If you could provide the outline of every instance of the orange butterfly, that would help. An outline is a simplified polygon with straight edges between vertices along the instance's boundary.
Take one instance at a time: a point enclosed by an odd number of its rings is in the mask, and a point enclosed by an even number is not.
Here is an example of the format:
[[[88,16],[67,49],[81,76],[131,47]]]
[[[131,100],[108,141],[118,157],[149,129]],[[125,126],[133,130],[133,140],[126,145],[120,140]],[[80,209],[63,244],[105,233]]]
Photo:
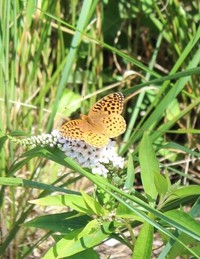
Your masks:
[[[88,144],[95,147],[99,148],[105,146],[108,142],[110,138],[116,137],[123,133],[126,129],[126,123],[124,119],[120,114],[122,113],[124,102],[124,98],[123,94],[119,92],[119,93],[110,94],[101,99],[96,103],[92,107],[87,115],[80,115],[81,119],[73,120],[66,123],[61,127],[60,132],[62,136],[70,139],[79,140],[84,140]]]

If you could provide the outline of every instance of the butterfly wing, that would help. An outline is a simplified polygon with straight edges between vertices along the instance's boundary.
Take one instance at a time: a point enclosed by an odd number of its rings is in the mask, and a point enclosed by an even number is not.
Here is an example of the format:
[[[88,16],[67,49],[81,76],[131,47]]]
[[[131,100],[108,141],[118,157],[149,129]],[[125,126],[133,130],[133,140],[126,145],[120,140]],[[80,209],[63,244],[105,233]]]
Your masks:
[[[84,123],[86,123],[82,120],[72,120],[61,126],[60,132],[62,136],[70,139],[83,140],[84,127]]]
[[[104,131],[106,135],[110,138],[116,137],[122,134],[126,129],[126,123],[124,119],[121,115],[117,114],[111,114],[107,116],[106,116],[101,119],[104,126],[105,131]]]
[[[100,148],[108,144],[109,139],[107,135],[95,132],[94,132],[91,130],[84,132],[83,137],[84,137],[84,141],[88,144],[94,147]]]
[[[120,93],[114,93],[106,96],[101,99],[96,103],[93,106],[90,110],[88,114],[88,116],[92,119],[98,117],[105,116],[111,114],[121,114],[123,109],[124,102],[124,98],[123,94],[119,92]]]

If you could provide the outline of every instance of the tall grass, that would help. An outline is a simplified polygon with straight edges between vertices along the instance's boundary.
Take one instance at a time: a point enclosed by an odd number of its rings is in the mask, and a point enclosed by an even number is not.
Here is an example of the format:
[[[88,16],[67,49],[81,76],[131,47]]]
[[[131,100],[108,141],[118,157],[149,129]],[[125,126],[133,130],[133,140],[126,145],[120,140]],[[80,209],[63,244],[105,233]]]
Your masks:
[[[0,122],[1,136],[0,141],[1,153],[0,198],[1,238],[0,255],[5,258],[42,258],[60,258],[74,256],[93,258],[100,258],[94,248],[107,239],[114,238],[129,249],[123,258],[175,258],[179,256],[200,258],[199,248],[200,230],[197,220],[199,216],[199,206],[200,182],[198,169],[199,149],[199,105],[200,101],[199,72],[200,53],[199,42],[200,34],[198,1],[167,1],[165,5],[157,1],[59,1],[1,1],[0,6],[1,27],[0,34],[0,106],[1,118]],[[58,149],[37,147],[29,150],[10,140],[11,136],[18,138],[50,132],[53,128],[58,129],[66,119],[77,117],[79,113],[86,114],[91,106],[104,95],[119,91],[123,92],[126,99],[123,115],[127,123],[127,130],[118,142],[119,152],[126,160],[124,169],[107,179],[93,174],[67,157]],[[155,246],[155,240],[160,240],[159,249]]]

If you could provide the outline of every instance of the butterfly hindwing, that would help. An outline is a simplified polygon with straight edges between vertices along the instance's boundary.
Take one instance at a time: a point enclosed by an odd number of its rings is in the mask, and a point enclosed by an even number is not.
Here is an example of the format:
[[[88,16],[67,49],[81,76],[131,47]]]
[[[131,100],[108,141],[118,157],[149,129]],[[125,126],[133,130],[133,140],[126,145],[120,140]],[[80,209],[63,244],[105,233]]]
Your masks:
[[[90,145],[95,147],[99,147],[99,148],[104,146],[108,143],[109,139],[105,134],[97,133],[91,132],[93,131],[88,131],[83,134],[84,138],[84,141]]]
[[[105,128],[105,134],[110,138],[116,137],[123,133],[125,133],[124,132],[126,128],[126,123],[124,119],[121,115],[117,114],[111,114],[111,115],[103,117],[102,120],[103,124]]]

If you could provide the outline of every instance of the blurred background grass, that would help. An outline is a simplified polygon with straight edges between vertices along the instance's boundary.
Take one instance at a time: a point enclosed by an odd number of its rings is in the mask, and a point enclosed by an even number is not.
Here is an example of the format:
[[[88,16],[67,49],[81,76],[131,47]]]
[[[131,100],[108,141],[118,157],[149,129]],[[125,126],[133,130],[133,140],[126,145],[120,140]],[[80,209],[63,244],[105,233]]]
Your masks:
[[[191,156],[193,150],[199,149],[199,100],[200,89],[199,85],[200,59],[199,45],[200,27],[198,29],[200,8],[198,1],[121,1],[21,1],[1,1],[0,58],[1,62],[0,71],[0,110],[1,114],[0,127],[2,136],[6,134],[21,135],[34,135],[49,132],[54,128],[58,129],[66,119],[78,117],[80,113],[86,114],[93,103],[101,97],[115,91],[122,91],[127,98],[134,94],[126,103],[124,111],[124,116],[127,122],[127,131],[120,140],[121,153],[126,157],[128,150],[134,147],[137,154],[137,145],[145,130],[150,130],[153,142],[168,169],[172,173],[173,181],[181,180],[182,184],[199,183],[198,160],[189,161],[189,166],[185,164],[185,159]],[[29,200],[39,195],[34,189],[27,192],[15,187],[5,189],[1,188],[1,203],[2,253],[7,249],[10,258],[16,258],[22,254],[30,247],[31,240],[35,240],[35,230],[20,228],[20,224],[33,214],[33,205],[27,205]],[[63,169],[57,164],[37,159],[33,159],[19,169],[15,176],[50,184],[54,182],[59,175],[63,175]],[[23,152],[23,148],[11,142],[7,142],[1,150],[1,176],[13,176],[11,166],[14,162]],[[65,178],[65,185],[69,188],[81,177],[68,171],[61,179]],[[75,188],[88,188],[88,182],[79,182]],[[161,152],[159,148],[167,144],[170,151]],[[180,151],[171,152],[177,144]],[[36,252],[41,253],[46,249],[43,247]],[[186,146],[187,154],[182,154]],[[5,144],[2,138],[1,147]],[[17,222],[20,217],[21,221]]]

